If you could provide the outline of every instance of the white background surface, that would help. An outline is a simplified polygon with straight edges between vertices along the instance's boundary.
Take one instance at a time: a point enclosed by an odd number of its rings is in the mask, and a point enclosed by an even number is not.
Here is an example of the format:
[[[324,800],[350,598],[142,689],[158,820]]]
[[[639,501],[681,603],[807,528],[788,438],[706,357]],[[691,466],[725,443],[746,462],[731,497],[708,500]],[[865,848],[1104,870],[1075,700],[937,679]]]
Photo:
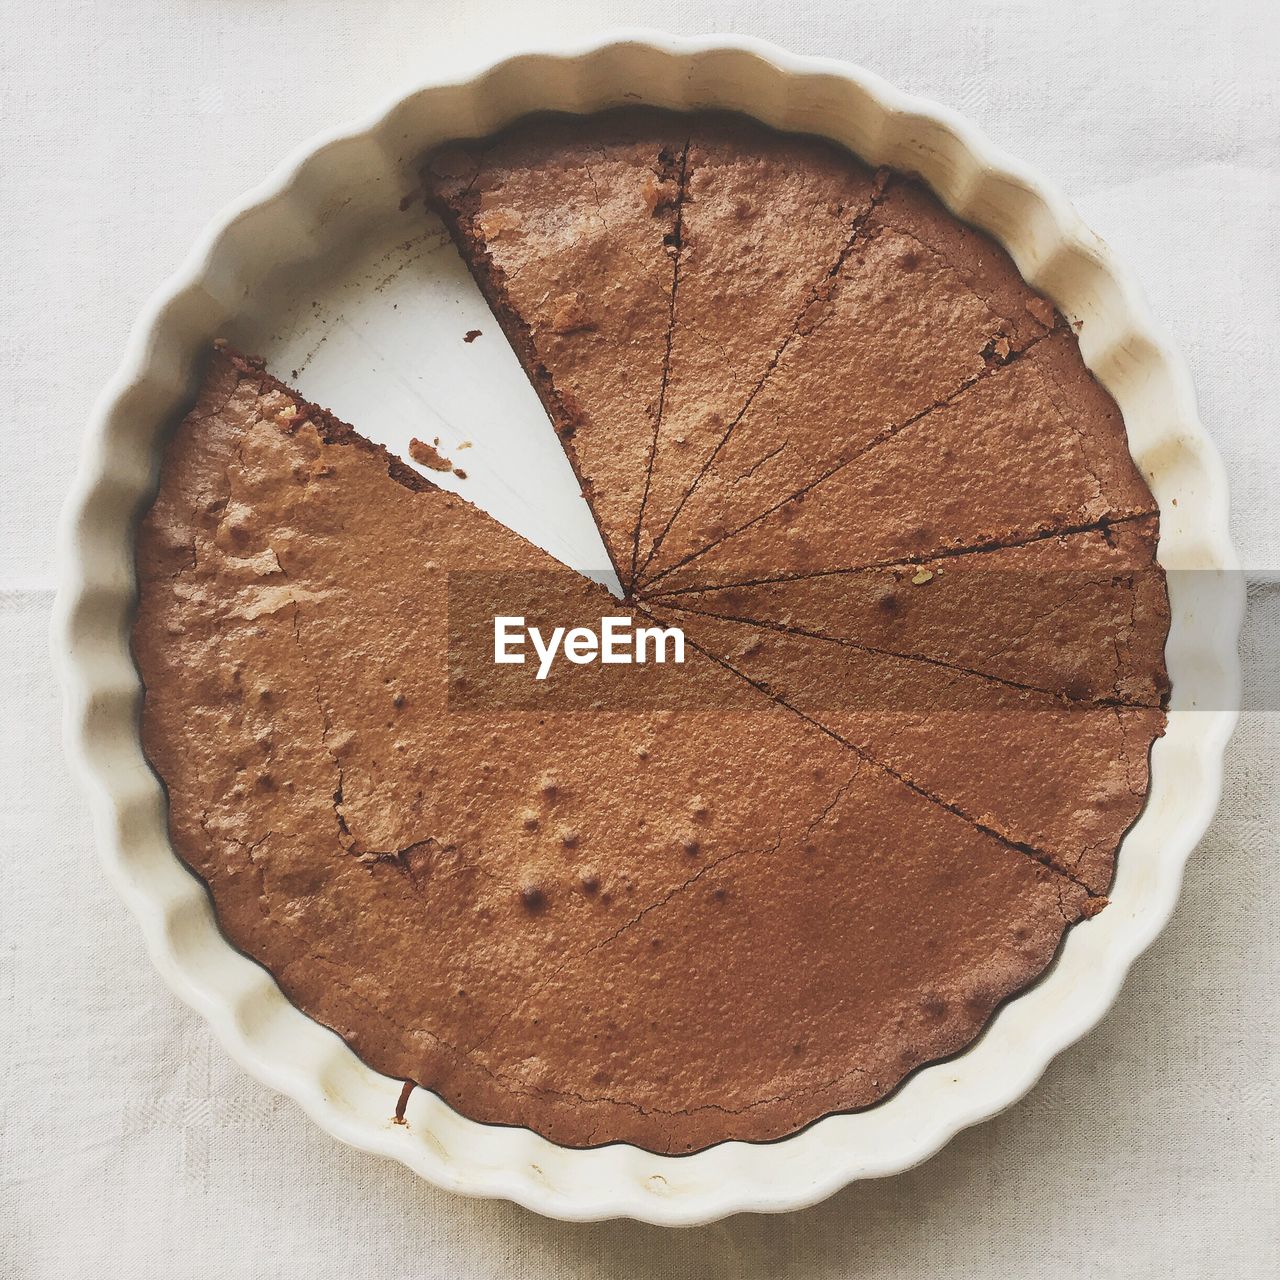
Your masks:
[[[404,1170],[336,1146],[296,1110],[240,1073],[149,968],[136,930],[99,875],[85,811],[63,767],[47,643],[53,527],[91,403],[118,360],[131,319],[212,214],[312,132],[374,107],[387,93],[485,40],[593,31],[619,22],[762,35],[804,53],[841,55],[960,110],[1067,190],[1089,222],[1131,266],[1193,365],[1205,423],[1225,456],[1235,495],[1234,534],[1245,566],[1258,573],[1280,567],[1276,434],[1280,427],[1280,18],[1273,3],[1020,3],[1015,0],[840,3],[509,3],[450,0],[6,0],[0,43],[0,412],[5,480],[0,511],[0,842],[0,1277],[304,1277],[591,1277],[1270,1276],[1280,1273],[1280,1054],[1276,759],[1280,714],[1249,709],[1232,746],[1223,809],[1191,865],[1180,910],[1099,1030],[1056,1062],[1030,1098],[909,1175],[851,1188],[817,1209],[780,1219],[746,1218],[682,1234],[625,1224],[568,1228],[501,1204],[467,1203],[426,1187]],[[1245,659],[1276,663],[1277,589],[1253,591]]]

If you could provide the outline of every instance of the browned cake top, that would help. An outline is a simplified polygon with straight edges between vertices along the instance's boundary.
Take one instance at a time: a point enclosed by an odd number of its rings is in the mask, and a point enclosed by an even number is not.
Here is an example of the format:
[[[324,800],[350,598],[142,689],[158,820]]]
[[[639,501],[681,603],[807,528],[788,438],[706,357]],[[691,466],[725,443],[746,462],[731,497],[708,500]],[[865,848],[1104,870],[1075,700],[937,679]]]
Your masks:
[[[428,183],[567,444],[619,575],[639,585],[624,605],[462,500],[437,488],[237,355],[216,351],[197,404],[168,445],[157,498],[139,532],[140,605],[133,641],[145,686],[143,744],[168,790],[174,847],[207,882],[227,936],[270,969],[290,997],[381,1071],[431,1089],[476,1120],[523,1124],[570,1146],[624,1140],[669,1153],[791,1133],[824,1113],[873,1104],[916,1066],[967,1045],[995,1007],[1042,971],[1067,926],[1103,906],[1117,846],[1145,797],[1147,749],[1163,728],[1165,593],[1155,561],[1155,506],[1129,460],[1119,413],[1081,364],[1073,336],[991,243],[952,220],[919,185],[869,170],[828,144],[777,135],[740,120],[643,112],[522,124],[495,141],[453,146],[428,160]],[[683,626],[691,646],[684,666],[561,668],[544,684],[488,660],[494,613],[591,623],[608,614]]]

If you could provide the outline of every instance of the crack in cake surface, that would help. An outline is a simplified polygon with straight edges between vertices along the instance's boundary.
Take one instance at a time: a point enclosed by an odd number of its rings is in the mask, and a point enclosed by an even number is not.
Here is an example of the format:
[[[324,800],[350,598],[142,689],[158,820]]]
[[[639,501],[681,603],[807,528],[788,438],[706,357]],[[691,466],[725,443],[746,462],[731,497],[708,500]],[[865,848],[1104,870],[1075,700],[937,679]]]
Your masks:
[[[999,538],[952,547],[935,547],[922,552],[876,559],[838,568],[822,569],[729,580],[713,580],[646,592],[645,598],[657,602],[685,595],[739,587],[808,581],[812,579],[856,574],[872,570],[918,565],[941,559],[1021,548],[1054,538],[1096,532],[1105,536],[1113,527],[1131,524],[1152,516],[1153,511],[1138,511],[1132,513],[1101,517],[1087,522],[1055,525],[1029,534],[1007,538]]]
[[[670,297],[670,311],[664,352],[660,387],[643,487],[632,540],[632,550],[629,577],[624,585],[627,596],[631,593],[638,569],[637,560],[641,527],[649,494],[655,457],[665,410],[671,369],[672,349],[678,316],[681,263],[684,251],[683,224],[688,185],[688,166],[691,138],[687,136],[681,152],[678,173],[678,185],[675,207],[672,277]]]

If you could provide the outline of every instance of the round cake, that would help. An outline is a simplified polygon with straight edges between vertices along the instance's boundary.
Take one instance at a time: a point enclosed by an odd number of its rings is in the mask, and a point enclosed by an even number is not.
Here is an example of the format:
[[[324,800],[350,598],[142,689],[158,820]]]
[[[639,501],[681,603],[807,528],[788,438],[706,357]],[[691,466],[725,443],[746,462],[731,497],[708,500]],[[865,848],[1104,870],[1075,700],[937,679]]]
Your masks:
[[[431,1091],[477,1122],[524,1125],[565,1146],[626,1141],[665,1154],[788,1135],[828,1113],[874,1105],[917,1067],[964,1049],[999,1006],[1045,970],[1067,930],[1105,907],[1119,843],[1145,803],[1150,745],[1165,727],[1168,599],[1156,557],[1158,510],[1130,455],[1119,409],[1083,364],[1073,330],[992,241],[952,216],[911,176],[870,168],[834,144],[725,115],[630,110],[589,117],[533,116],[493,137],[439,147],[421,165],[427,201],[448,228],[547,410],[596,520],[618,589],[612,595],[429,478],[442,459],[428,446],[396,459],[222,343],[210,355],[196,403],[167,443],[156,497],[137,534],[139,601],[132,642],[144,684],[143,745],[167,792],[174,849],[206,883],[227,938],[265,966],[292,1001],[385,1075]],[[674,648],[664,661],[503,661],[498,626],[513,618],[542,634],[609,627]]]

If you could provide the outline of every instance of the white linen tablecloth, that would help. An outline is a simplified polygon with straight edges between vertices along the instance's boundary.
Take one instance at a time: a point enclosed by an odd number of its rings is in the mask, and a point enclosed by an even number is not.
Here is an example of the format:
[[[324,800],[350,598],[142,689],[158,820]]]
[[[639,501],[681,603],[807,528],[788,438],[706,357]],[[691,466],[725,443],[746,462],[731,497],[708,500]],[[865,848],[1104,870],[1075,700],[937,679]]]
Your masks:
[[[950,103],[1066,189],[1090,224],[1136,269],[1155,309],[1192,361],[1206,425],[1224,454],[1234,490],[1234,535],[1247,568],[1280,568],[1277,437],[1280,426],[1280,21],[1275,3],[1044,3],[980,0],[585,3],[438,0],[6,0],[0,57],[0,372],[5,477],[0,552],[0,683],[5,707],[0,794],[0,1277],[412,1277],[768,1277],[1272,1276],[1279,1274],[1277,832],[1276,711],[1254,705],[1232,743],[1223,808],[1190,867],[1176,920],[1136,969],[1104,1026],[1055,1062],[1031,1097],[911,1174],[850,1189],[810,1212],[671,1233],[627,1223],[568,1228],[503,1204],[470,1203],[433,1190],[402,1169],[337,1146],[292,1106],[242,1074],[151,970],[135,927],[100,876],[84,807],[61,760],[58,698],[46,656],[54,526],[91,402],[117,363],[131,319],[212,215],[312,132],[367,110],[395,86],[500,32],[505,40],[638,22],[684,32],[736,31],[863,63],[905,88]],[[1276,587],[1256,587],[1245,641],[1254,660],[1276,662]]]

